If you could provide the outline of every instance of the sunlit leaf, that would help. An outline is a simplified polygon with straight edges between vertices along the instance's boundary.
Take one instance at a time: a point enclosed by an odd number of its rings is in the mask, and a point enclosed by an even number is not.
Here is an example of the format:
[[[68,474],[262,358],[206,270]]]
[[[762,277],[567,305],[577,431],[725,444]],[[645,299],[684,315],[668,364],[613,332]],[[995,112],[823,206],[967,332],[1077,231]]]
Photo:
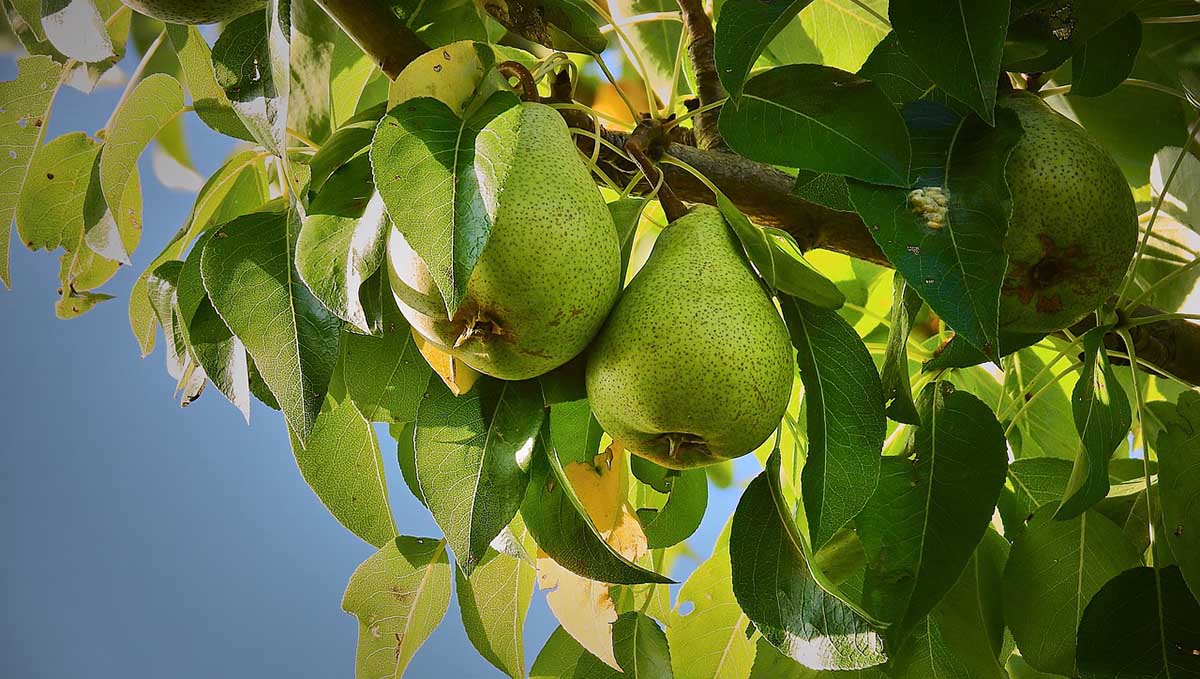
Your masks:
[[[1170,546],[1184,578],[1195,597],[1200,600],[1200,397],[1193,390],[1180,395],[1176,413],[1179,419],[1168,426],[1155,442],[1154,449],[1158,456],[1160,471],[1159,495],[1161,500],[1166,541]]]
[[[921,299],[898,272],[893,278],[893,291],[889,333],[883,365],[880,371],[887,416],[895,421],[911,424],[920,424],[912,393],[907,348],[913,322],[922,305]]]
[[[811,0],[786,0],[782,2],[763,3],[756,0],[725,0],[721,5],[721,13],[715,31],[716,35],[715,56],[718,74],[723,84],[733,98],[741,97],[743,86],[755,62],[766,46]]]
[[[55,48],[70,58],[87,63],[99,62],[116,56],[112,41],[105,27],[105,22],[93,0],[42,0],[41,23],[47,38]]]
[[[524,622],[533,594],[536,569],[528,554],[535,547],[519,517],[514,520],[511,534],[526,555],[508,553],[493,546],[482,559],[468,578],[460,569],[455,572],[457,595],[463,623],[468,637],[474,646],[485,659],[510,677],[520,679],[525,676],[524,643],[523,632]]]
[[[269,28],[263,14],[255,12],[236,19],[225,26],[211,50],[211,57],[215,81],[225,94],[232,108],[253,139],[270,151],[279,154],[286,120],[286,85],[276,82],[273,72]],[[225,103],[217,98],[212,101],[215,109],[222,109]],[[207,94],[207,78],[203,78],[205,89]]]
[[[562,627],[558,627],[549,638],[538,655],[531,669],[530,679],[618,679],[624,675],[618,670],[608,665],[590,653]]]
[[[638,612],[630,612],[620,616],[613,626],[613,647],[618,663],[626,676],[632,679],[669,679],[673,676],[671,668],[671,657],[666,636],[654,620]]]
[[[386,545],[360,565],[351,577],[342,601],[342,609],[358,618],[359,628],[355,676],[362,677],[400,679],[413,656],[441,621],[449,605],[451,590],[451,569],[444,542],[431,539],[401,536]]]

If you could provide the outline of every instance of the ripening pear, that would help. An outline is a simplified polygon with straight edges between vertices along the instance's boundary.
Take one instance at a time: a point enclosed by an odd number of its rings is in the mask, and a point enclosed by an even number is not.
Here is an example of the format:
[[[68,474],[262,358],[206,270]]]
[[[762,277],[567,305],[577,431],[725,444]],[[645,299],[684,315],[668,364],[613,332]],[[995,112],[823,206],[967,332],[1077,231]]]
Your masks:
[[[426,266],[395,227],[389,234],[388,263],[393,293],[404,316],[423,338],[480,372],[507,380],[527,379],[548,372],[580,353],[597,333],[618,295],[620,283],[620,248],[613,220],[559,113],[543,104],[522,103],[512,167],[503,187],[491,187],[499,194],[490,236],[467,283],[464,300],[452,318],[447,318],[446,310]]]
[[[1024,90],[1003,95],[998,105],[1013,111],[1021,122],[1024,134],[1011,153],[1005,172],[1013,198],[1013,210],[1004,246],[1010,258],[1000,303],[1001,326],[1008,330],[1024,332],[1047,332],[1067,327],[1101,305],[1117,289],[1133,256],[1138,233],[1135,203],[1122,172],[1107,152],[1080,127],[1049,107],[1040,97]]]
[[[124,4],[142,14],[165,22],[181,24],[203,24],[229,21],[265,6],[267,0],[121,0]]]
[[[590,351],[586,374],[587,393],[596,418],[613,439],[632,452],[668,468],[685,469],[736,458],[757,448],[776,428],[788,404],[793,378],[793,353],[787,331],[773,303],[743,255],[742,249],[717,208],[699,205],[662,231],[646,263],[624,292]]]

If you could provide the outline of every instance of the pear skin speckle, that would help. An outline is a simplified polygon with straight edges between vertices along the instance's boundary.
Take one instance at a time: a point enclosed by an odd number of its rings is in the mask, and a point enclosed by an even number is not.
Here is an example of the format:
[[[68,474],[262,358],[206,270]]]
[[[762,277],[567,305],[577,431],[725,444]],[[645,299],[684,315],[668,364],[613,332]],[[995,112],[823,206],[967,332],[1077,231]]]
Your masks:
[[[1125,177],[1107,152],[1078,125],[1056,112],[1035,95],[1024,91],[1004,95],[998,104],[1016,113],[1025,132],[1009,158],[1005,173],[1013,196],[1013,213],[1004,245],[1010,259],[1000,303],[1001,327],[1022,332],[1046,332],[1067,327],[1101,305],[1113,293],[1123,277],[1135,250],[1137,237],[1137,211]]]
[[[787,331],[773,303],[744,258],[737,240],[716,208],[698,205],[660,234],[649,259],[624,292],[590,351],[586,377],[588,394],[595,416],[607,432],[633,452],[670,468],[689,468],[737,457],[752,451],[774,431],[786,408],[792,385],[794,359]]]
[[[620,248],[612,217],[577,150],[559,113],[546,105],[529,103],[521,105],[519,131],[511,169],[499,190],[491,234],[469,280],[464,300],[453,320],[437,314],[437,290],[424,265],[394,228],[389,239],[388,263],[393,290],[402,313],[423,337],[482,373],[509,380],[527,379],[546,373],[579,354],[599,331],[620,290]]]

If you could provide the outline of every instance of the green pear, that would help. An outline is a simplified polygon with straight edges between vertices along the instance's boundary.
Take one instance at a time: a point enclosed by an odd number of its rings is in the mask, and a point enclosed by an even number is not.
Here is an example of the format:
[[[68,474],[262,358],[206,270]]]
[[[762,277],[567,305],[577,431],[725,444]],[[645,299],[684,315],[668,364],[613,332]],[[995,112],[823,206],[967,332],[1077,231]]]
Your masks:
[[[718,209],[699,205],[662,231],[648,260],[624,292],[591,349],[586,374],[587,395],[599,424],[619,443],[632,452],[668,468],[687,469],[735,458],[754,450],[775,430],[788,404],[793,378],[793,352],[785,325]]]
[[[204,24],[230,21],[252,11],[260,9],[266,4],[266,0],[122,0],[123,3],[141,14],[170,23],[187,24]]]
[[[499,194],[490,237],[468,281],[463,302],[450,319],[426,267],[396,228],[391,229],[388,245],[388,262],[392,289],[401,310],[414,329],[429,342],[482,373],[508,380],[521,380],[547,373],[580,353],[598,332],[619,294],[621,258],[617,232],[610,213],[558,112],[543,104],[522,104],[512,168],[503,187],[488,187]]]
[[[1010,258],[1001,298],[1000,313],[1002,328],[1021,332],[1048,332],[1068,327],[1101,305],[1115,290],[1125,274],[1135,249],[1138,231],[1135,204],[1123,174],[1110,155],[1079,126],[1050,108],[1039,96],[1023,91],[1002,95],[999,105],[1016,113],[1024,134],[1013,150],[1005,170],[1013,198],[1013,210],[1004,246]]]

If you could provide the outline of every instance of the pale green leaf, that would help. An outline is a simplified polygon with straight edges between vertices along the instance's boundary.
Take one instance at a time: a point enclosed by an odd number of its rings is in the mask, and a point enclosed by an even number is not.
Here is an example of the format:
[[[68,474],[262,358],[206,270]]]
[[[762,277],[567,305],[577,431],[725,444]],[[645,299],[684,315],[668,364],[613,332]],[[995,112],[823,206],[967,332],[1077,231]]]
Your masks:
[[[536,570],[528,556],[535,546],[518,516],[511,526],[511,539],[516,540],[516,550],[497,549],[495,544],[486,554],[468,578],[461,570],[455,570],[456,589],[462,620],[469,640],[485,659],[513,679],[520,679],[525,676],[524,643],[524,621],[532,599]],[[506,537],[502,533],[498,540]]]
[[[4,229],[0,237],[0,280],[6,287],[11,285],[9,250],[12,224],[19,198],[27,178],[28,170],[44,133],[46,116],[58,86],[61,67],[47,56],[22,58],[17,62],[18,74],[15,80],[0,82],[0,228]]]
[[[401,536],[386,545],[360,565],[351,577],[342,602],[342,609],[358,618],[359,628],[355,677],[375,679],[400,679],[415,653],[440,623],[448,608],[451,594],[451,567],[445,548],[445,542],[431,539]]]
[[[336,363],[340,322],[315,299],[301,281],[292,264],[298,218],[292,213],[267,211],[242,216],[217,229],[203,252],[201,265],[204,283],[215,308],[232,332],[242,341],[266,383],[282,408],[289,425],[303,444],[313,429]]]
[[[1033,349],[1025,349],[1014,353],[1003,359],[1005,404],[1001,409],[1007,428],[1015,423],[1013,430],[1020,436],[1010,436],[1010,443],[1015,457],[1058,457],[1072,460],[1080,445],[1079,436],[1072,425],[1074,420],[1067,382],[1054,378],[1068,363],[1060,361],[1048,372],[1041,353]]]
[[[382,334],[377,337],[347,332],[343,334],[344,358],[344,377],[349,394],[368,420],[396,424],[413,421],[432,370],[420,353],[409,325],[397,307],[389,292],[385,291],[382,318]]]
[[[53,251],[61,246],[69,250],[78,249],[84,230],[85,199],[92,176],[93,166],[102,146],[80,131],[63,135],[49,142],[38,150],[29,168],[15,213],[17,234],[28,249]]]
[[[911,381],[909,373],[908,342],[913,323],[923,304],[920,298],[898,272],[893,277],[892,306],[889,319],[890,325],[884,360],[880,373],[887,416],[896,421],[911,424],[920,424],[912,393]]]
[[[227,24],[212,48],[211,57],[215,81],[224,92],[237,116],[255,141],[267,149],[278,154],[286,123],[286,82],[276,82],[268,24],[262,13],[254,12],[241,17]],[[218,101],[218,107],[225,103]]]
[[[105,22],[93,0],[42,0],[41,23],[47,38],[54,47],[66,56],[78,61],[88,63],[100,62],[117,56],[113,43],[105,27]]]
[[[1167,541],[1193,595],[1200,600],[1200,396],[1193,390],[1180,395],[1177,407],[1178,420],[1169,424],[1164,432],[1159,435],[1153,447],[1158,456],[1160,480],[1159,493]]]
[[[216,81],[211,51],[198,27],[167,24],[166,29],[181,66],[180,72],[197,116],[211,129],[227,136],[247,141],[254,141],[253,137],[242,122],[225,92]]]
[[[720,79],[732,97],[737,98],[741,96],[743,87],[755,62],[767,45],[811,0],[789,0],[767,3],[756,0],[725,0],[721,5],[721,11],[715,31],[716,35],[714,54]]]
[[[852,72],[860,68],[874,47],[889,33],[890,25],[887,20],[888,0],[816,0],[788,24],[768,47],[765,54],[773,63],[783,64],[796,63],[817,63]]]

